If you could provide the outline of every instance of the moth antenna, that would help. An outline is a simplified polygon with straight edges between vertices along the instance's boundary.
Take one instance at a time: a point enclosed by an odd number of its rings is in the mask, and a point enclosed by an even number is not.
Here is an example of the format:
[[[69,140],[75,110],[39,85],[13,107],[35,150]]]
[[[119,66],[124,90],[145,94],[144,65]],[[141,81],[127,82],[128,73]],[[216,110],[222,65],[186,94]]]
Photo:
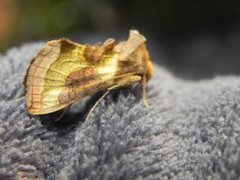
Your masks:
[[[62,119],[65,114],[66,114],[69,109],[71,105],[67,106],[69,107],[64,108],[62,112],[58,118],[54,120],[56,121],[54,122],[56,122]]]
[[[24,95],[22,96],[21,96],[12,100],[17,101],[25,97]]]
[[[141,84],[142,86],[142,94],[143,102],[146,108],[147,107],[148,109],[149,106],[146,95],[146,90],[147,82],[146,75],[143,75]]]
[[[95,103],[91,108],[87,115],[85,120],[88,120],[90,116],[96,107],[100,102],[100,101],[104,99],[104,97],[106,97],[109,93],[111,91],[107,90]]]

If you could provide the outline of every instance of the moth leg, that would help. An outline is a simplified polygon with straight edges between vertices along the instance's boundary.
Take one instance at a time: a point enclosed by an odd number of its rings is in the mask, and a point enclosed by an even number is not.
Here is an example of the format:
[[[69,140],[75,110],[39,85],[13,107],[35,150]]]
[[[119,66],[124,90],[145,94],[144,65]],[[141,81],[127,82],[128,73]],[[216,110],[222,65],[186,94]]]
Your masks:
[[[56,120],[55,118],[55,122],[60,121],[58,120],[62,119],[62,117],[66,114],[69,109],[71,105],[67,106],[66,109],[65,107],[61,113],[61,114]]]
[[[17,101],[22,99],[26,96],[23,95],[23,96],[13,99],[15,101]]]
[[[86,120],[88,120],[93,111],[100,102],[105,97],[109,94],[110,90],[116,89],[122,87],[130,85],[140,81],[141,80],[141,76],[131,76],[129,77],[129,76],[122,79],[120,79],[117,83],[117,85],[115,85],[107,89],[107,90],[96,102],[91,108],[87,115]]]
[[[131,85],[137,82],[141,81],[142,89],[142,94],[143,102],[146,107],[149,107],[146,96],[146,88],[147,82],[146,77],[145,75],[141,77],[142,76],[132,75],[133,76],[129,76],[119,80],[117,83],[118,84],[107,89],[110,90],[117,89],[117,88],[125,86]]]
[[[141,76],[133,75],[132,76],[128,76],[121,79],[117,81],[116,85],[115,85],[111,87],[107,89],[110,90],[111,90],[126,86],[128,86],[140,81],[142,78]]]
[[[146,75],[143,75],[141,80],[142,88],[142,96],[144,104],[146,107],[149,107],[149,105],[147,101],[146,94],[146,86],[147,84]]]
[[[91,108],[86,117],[86,120],[88,120],[93,111],[100,102],[103,98],[104,100],[104,96],[105,97],[108,95],[109,91],[108,89],[95,103]]]

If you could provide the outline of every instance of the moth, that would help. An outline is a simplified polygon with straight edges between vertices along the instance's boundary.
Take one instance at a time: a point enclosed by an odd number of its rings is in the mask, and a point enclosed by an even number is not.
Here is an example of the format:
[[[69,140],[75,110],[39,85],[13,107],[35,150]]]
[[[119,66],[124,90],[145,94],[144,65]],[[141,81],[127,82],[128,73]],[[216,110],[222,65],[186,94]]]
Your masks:
[[[130,30],[129,36],[128,40],[115,44],[115,39],[109,39],[104,42],[92,46],[87,44],[83,45],[74,42],[68,39],[61,39],[49,41],[37,54],[32,60],[27,70],[24,81],[24,84],[26,88],[27,110],[29,114],[36,115],[48,114],[65,108],[69,106],[73,103],[82,99],[87,96],[92,95],[100,91],[106,91],[103,95],[95,104],[91,110],[95,108],[98,102],[106,96],[111,90],[126,86],[132,85],[135,83],[141,83],[142,87],[143,101],[147,107],[146,94],[146,85],[148,80],[152,77],[153,71],[153,67],[146,46],[146,38],[136,30]]]

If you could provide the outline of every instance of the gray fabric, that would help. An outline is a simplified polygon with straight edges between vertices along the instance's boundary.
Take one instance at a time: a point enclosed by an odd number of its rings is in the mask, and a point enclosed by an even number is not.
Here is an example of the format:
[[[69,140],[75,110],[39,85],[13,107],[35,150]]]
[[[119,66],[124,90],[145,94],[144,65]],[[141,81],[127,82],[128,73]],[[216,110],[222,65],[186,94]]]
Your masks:
[[[146,109],[143,105],[140,94],[140,85],[115,91],[106,97],[95,110],[88,121],[82,122],[84,113],[81,103],[74,106],[64,117],[60,122],[54,122],[54,117],[50,116],[40,117],[30,117],[25,109],[24,87],[21,83],[30,60],[42,46],[41,42],[35,44],[27,44],[20,48],[14,48],[8,51],[6,55],[0,57],[0,168],[0,179],[14,179],[16,175],[24,174],[29,177],[52,179],[163,179],[234,179],[239,178],[240,170],[240,135],[240,77],[218,77],[213,79],[197,81],[187,81],[175,77],[164,69],[155,64],[155,75],[148,85],[148,96],[150,107]]]

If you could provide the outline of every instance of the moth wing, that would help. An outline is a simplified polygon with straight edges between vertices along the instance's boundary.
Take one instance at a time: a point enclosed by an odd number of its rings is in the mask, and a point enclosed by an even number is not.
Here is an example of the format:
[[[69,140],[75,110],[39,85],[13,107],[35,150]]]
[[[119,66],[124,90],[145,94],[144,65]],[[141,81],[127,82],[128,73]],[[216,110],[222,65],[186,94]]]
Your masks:
[[[105,55],[101,61],[97,64],[95,64],[85,58],[84,54],[85,46],[78,44],[66,39],[53,40],[46,44],[32,61],[25,77],[25,84],[27,91],[26,95],[27,99],[27,108],[29,113],[34,115],[50,113],[59,110],[88,95],[90,95],[100,90],[105,89],[113,83],[112,79],[117,70],[117,64],[116,55],[110,53]]]
[[[129,60],[129,56],[136,51],[139,47],[140,46],[146,42],[146,38],[142,35],[136,30],[130,30],[130,32],[129,37],[127,41],[124,41],[115,46],[114,50],[118,52],[119,52],[119,59],[120,61],[124,61]]]

